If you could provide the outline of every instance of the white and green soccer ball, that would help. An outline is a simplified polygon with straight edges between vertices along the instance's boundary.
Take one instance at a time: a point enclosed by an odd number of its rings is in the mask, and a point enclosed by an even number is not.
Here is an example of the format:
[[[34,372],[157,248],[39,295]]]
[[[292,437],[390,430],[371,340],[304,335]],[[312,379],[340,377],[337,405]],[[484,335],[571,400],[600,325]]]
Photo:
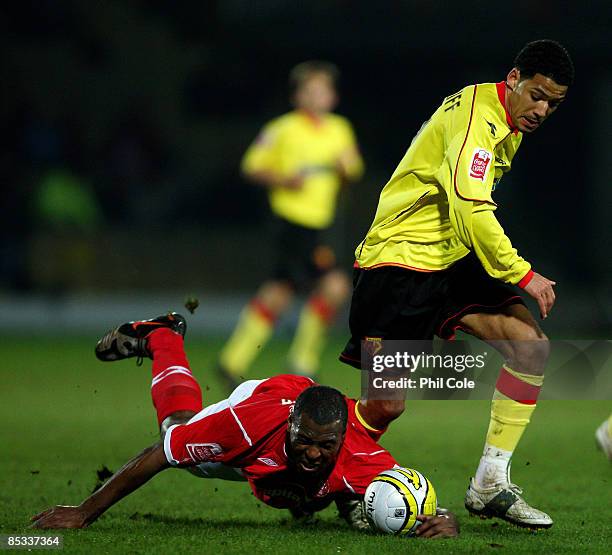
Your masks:
[[[367,520],[373,529],[387,534],[402,535],[412,535],[420,523],[416,518],[417,515],[435,515],[437,508],[437,498],[433,485],[424,475],[414,469],[397,467],[380,473],[372,481],[366,490],[364,498],[364,507]]]

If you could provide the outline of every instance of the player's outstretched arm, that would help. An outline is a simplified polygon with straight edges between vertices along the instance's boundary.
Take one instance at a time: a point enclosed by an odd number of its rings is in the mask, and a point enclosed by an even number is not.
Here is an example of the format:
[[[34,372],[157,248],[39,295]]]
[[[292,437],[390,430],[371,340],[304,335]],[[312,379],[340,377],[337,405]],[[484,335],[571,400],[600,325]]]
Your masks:
[[[436,515],[417,515],[417,519],[423,523],[417,527],[415,534],[418,538],[433,538],[456,537],[459,533],[459,524],[455,515],[448,510],[439,508]]]
[[[255,184],[269,189],[278,188],[282,188],[298,190],[302,188],[304,180],[304,176],[298,173],[292,177],[287,177],[283,176],[277,172],[270,170],[261,170],[256,172],[244,173],[246,179]]]
[[[32,517],[33,527],[40,528],[84,528],[92,523],[110,507],[145,483],[151,478],[162,470],[170,466],[165,456],[162,442],[146,449],[128,462],[118,471],[98,490],[86,499],[78,506],[63,506],[59,505],[48,509]]]

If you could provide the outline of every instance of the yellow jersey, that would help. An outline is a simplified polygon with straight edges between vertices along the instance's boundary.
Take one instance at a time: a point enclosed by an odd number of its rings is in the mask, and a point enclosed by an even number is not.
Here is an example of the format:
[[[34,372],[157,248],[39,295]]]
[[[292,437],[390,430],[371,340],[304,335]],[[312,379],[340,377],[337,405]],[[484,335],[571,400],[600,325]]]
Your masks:
[[[341,184],[341,177],[337,168],[338,159],[344,155],[346,176],[350,180],[358,179],[363,171],[363,163],[358,151],[352,127],[347,119],[335,114],[326,114],[316,119],[305,112],[296,109],[269,122],[248,149],[242,160],[242,171],[248,174],[269,170],[287,178],[303,176],[303,186],[299,189],[275,187],[269,189],[269,200],[272,211],[278,216],[295,224],[314,229],[323,229],[332,224],[335,215],[337,197]]]
[[[365,238],[356,248],[356,265],[363,269],[391,265],[419,271],[439,271],[447,268],[473,250],[488,274],[507,283],[518,284],[530,271],[530,264],[520,257],[494,215],[497,206],[492,197],[492,191],[504,173],[510,170],[512,160],[521,142],[522,134],[514,128],[505,108],[505,82],[471,85],[446,98],[428,121],[424,123],[393,175],[382,191],[374,221]]]

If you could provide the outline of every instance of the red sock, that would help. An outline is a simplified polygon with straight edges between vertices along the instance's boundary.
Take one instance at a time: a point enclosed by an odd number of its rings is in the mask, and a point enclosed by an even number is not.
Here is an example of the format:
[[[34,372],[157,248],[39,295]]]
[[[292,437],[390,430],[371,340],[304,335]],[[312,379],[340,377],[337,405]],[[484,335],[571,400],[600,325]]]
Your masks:
[[[202,396],[200,387],[191,372],[184,350],[182,336],[166,328],[161,328],[150,333],[148,337],[148,348],[153,358],[151,395],[157,412],[158,424],[162,423],[165,418],[176,411],[188,411],[199,412],[202,408]]]
[[[332,305],[320,295],[314,295],[310,297],[308,302],[312,310],[319,315],[323,322],[327,324],[331,324],[336,314],[336,308]]]

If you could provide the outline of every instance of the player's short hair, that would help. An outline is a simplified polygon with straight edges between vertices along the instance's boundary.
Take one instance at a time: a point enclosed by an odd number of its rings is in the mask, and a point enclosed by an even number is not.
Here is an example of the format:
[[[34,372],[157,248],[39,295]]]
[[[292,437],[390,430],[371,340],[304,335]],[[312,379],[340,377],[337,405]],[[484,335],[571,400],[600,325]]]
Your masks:
[[[300,63],[291,69],[289,75],[289,85],[291,93],[294,94],[312,75],[322,73],[327,75],[332,81],[334,85],[337,85],[339,79],[340,73],[337,66],[331,62],[319,60],[310,60]]]
[[[345,397],[339,390],[327,386],[317,385],[306,389],[297,397],[294,407],[293,413],[294,417],[299,418],[302,414],[306,414],[317,424],[323,425],[332,423],[339,420],[345,428],[348,418],[348,409]]]
[[[527,43],[514,59],[514,66],[520,70],[521,78],[526,77],[526,78],[533,77],[537,72],[552,79],[560,85],[572,85],[574,78],[574,65],[568,52],[561,44],[556,41],[547,39],[543,39]]]

